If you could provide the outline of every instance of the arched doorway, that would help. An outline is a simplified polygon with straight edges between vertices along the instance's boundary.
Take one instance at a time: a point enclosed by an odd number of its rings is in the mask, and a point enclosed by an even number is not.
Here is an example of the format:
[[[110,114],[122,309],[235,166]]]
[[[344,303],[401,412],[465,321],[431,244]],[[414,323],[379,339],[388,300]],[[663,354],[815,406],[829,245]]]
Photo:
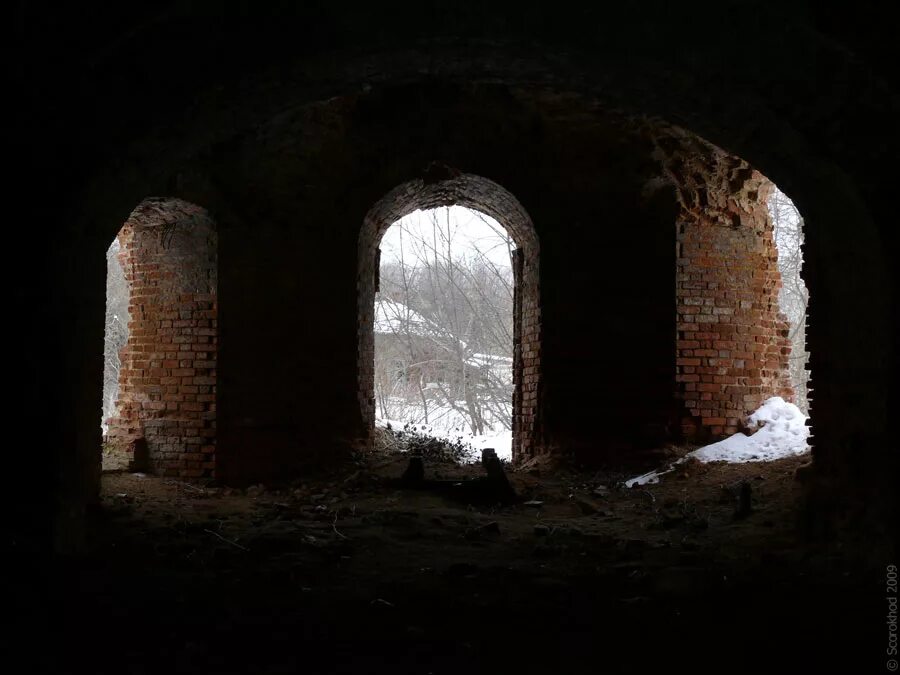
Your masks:
[[[434,174],[436,179],[417,179],[401,185],[375,204],[365,218],[359,239],[358,256],[358,339],[359,399],[364,422],[369,430],[369,446],[376,418],[374,356],[375,293],[378,287],[379,245],[384,234],[393,223],[414,211],[457,205],[479,211],[495,219],[505,228],[516,244],[513,256],[514,297],[513,308],[513,344],[512,459],[517,462],[536,453],[539,444],[540,368],[540,322],[539,243],[532,221],[516,198],[499,185],[483,177],[458,173],[448,167],[432,164],[427,175]]]

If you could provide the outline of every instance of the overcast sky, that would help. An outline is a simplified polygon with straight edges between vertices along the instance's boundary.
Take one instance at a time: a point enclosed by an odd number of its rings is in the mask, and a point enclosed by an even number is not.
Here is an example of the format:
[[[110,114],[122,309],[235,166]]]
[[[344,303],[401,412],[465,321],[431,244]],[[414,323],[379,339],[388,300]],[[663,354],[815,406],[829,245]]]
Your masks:
[[[468,258],[480,252],[496,265],[510,267],[510,262],[505,231],[496,220],[486,215],[461,206],[451,206],[425,211],[418,210],[399,220],[388,229],[381,242],[382,261],[386,263],[397,261],[402,253],[408,264],[416,257],[414,247],[425,244],[430,247],[437,237],[438,244],[445,248],[449,238],[451,254],[455,258]],[[437,228],[433,225],[436,220]]]

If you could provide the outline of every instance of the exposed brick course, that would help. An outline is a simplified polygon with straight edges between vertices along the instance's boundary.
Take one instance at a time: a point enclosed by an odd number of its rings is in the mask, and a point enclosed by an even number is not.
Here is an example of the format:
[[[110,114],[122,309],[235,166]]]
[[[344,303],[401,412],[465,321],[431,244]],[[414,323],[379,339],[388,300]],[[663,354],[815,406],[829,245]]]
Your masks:
[[[658,155],[675,190],[680,209],[676,225],[676,368],[677,396],[683,401],[682,432],[688,440],[706,441],[738,432],[743,419],[766,399],[777,394],[792,402],[794,398],[788,371],[790,348],[788,318],[778,310],[778,292],[781,286],[771,220],[766,204],[773,184],[743,161],[703,141],[687,138],[658,145]]]
[[[166,475],[194,479],[212,478],[215,465],[216,424],[217,287],[216,227],[205,210],[181,200],[147,199],[136,208],[118,234],[121,247],[119,256],[130,291],[129,308],[130,317],[128,341],[121,351],[120,392],[115,415],[109,420],[108,444],[119,460],[139,469],[150,470]],[[133,454],[136,440],[144,438],[147,444],[149,466],[135,465]]]

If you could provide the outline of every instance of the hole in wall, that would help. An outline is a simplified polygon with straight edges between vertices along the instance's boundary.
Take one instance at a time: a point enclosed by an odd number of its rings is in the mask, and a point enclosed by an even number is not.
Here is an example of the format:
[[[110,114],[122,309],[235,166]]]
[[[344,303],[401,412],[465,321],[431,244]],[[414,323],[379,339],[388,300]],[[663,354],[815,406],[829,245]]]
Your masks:
[[[421,388],[440,397],[453,413],[449,426],[466,425],[477,444],[486,445],[491,433],[503,433],[502,428],[509,422],[509,457],[516,462],[539,452],[540,402],[540,316],[538,239],[531,221],[519,202],[502,187],[485,178],[447,169],[435,180],[431,168],[426,178],[409,181],[389,193],[368,212],[359,238],[359,346],[360,400],[364,422],[369,430],[365,445],[372,448],[379,411],[379,393],[376,389],[376,301],[393,300],[404,306],[380,305],[388,314],[415,310],[421,319],[455,326],[457,379],[477,375],[488,379],[498,391],[509,391],[511,369],[511,411],[501,403],[463,413],[466,388],[442,392],[439,381],[423,382]],[[383,238],[393,224],[416,213],[435,215],[436,221],[424,220],[432,240],[426,247],[427,237],[421,235],[419,257],[431,257],[434,270],[442,268],[441,258],[455,258],[451,245],[446,253],[451,228],[461,244],[465,238],[459,231],[461,221],[488,227],[474,238],[492,237],[494,241],[471,242],[480,247],[481,271],[477,272],[470,254],[459,253],[457,265],[468,256],[469,275],[482,274],[498,287],[498,298],[504,292],[507,318],[486,319],[488,312],[467,308],[468,326],[458,317],[453,321],[443,316],[439,307],[422,305],[420,311],[397,299],[398,289],[386,268],[386,279],[379,279],[382,263],[392,264],[392,253],[382,256],[378,246],[393,252],[393,235]],[[392,371],[395,383],[397,371],[409,373],[411,364],[383,363],[384,374]],[[505,342],[498,337],[492,343],[477,333],[486,331],[489,323],[494,331],[507,331]],[[511,255],[508,271],[499,271],[499,264]],[[387,398],[383,396],[381,416],[388,416]],[[470,301],[478,299],[477,285],[472,287]],[[435,237],[444,239],[439,249]],[[465,304],[462,293],[456,299]]]

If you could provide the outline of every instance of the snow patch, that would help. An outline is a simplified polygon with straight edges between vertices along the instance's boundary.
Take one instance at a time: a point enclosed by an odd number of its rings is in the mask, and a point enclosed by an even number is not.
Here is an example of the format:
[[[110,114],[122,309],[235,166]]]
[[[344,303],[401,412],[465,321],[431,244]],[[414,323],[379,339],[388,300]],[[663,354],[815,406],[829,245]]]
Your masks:
[[[772,397],[765,401],[761,407],[747,418],[747,425],[752,434],[738,433],[718,442],[693,451],[664,469],[652,471],[626,481],[626,487],[658,483],[661,476],[671,472],[679,464],[692,457],[704,463],[718,461],[737,463],[771,461],[804,454],[809,451],[808,439],[809,429],[805,423],[808,418],[796,405],[786,402],[782,397]]]
[[[404,335],[409,334],[423,336],[438,334],[439,330],[432,322],[402,303],[384,299],[378,299],[374,305],[375,316],[374,321],[374,333],[379,334],[397,334]]]
[[[673,471],[677,465],[685,461],[685,458],[681,458],[673,463],[666,469],[661,469],[652,471],[633,478],[625,482],[626,488],[631,488],[637,485],[655,484],[659,482],[660,477]]]

